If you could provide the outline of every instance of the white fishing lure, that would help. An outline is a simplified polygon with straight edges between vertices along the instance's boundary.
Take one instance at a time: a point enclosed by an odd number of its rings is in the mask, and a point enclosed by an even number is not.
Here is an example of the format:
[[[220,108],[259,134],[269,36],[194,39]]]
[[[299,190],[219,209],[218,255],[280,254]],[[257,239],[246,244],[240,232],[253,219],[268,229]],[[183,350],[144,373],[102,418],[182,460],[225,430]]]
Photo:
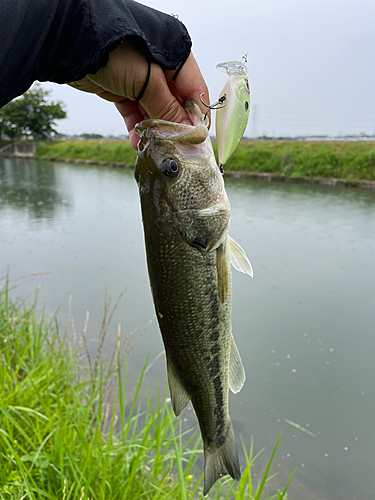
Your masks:
[[[232,61],[219,64],[215,67],[229,76],[224,86],[220,95],[219,102],[227,105],[217,109],[216,118],[216,136],[217,140],[219,164],[224,165],[231,156],[237,147],[242,137],[248,122],[250,107],[250,90],[247,75],[247,68],[243,62],[235,61]]]

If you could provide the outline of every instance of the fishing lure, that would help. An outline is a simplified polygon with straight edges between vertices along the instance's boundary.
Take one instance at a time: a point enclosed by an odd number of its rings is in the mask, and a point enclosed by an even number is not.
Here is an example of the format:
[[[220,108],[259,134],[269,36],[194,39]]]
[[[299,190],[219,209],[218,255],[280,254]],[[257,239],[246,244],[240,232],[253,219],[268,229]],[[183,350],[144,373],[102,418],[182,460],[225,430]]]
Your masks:
[[[250,90],[247,77],[246,56],[244,56],[243,61],[232,61],[219,64],[215,67],[229,76],[223,88],[218,102],[226,105],[219,108],[217,106],[216,123],[216,135],[218,150],[219,165],[221,169],[231,156],[237,147],[242,137],[248,122],[250,106]]]

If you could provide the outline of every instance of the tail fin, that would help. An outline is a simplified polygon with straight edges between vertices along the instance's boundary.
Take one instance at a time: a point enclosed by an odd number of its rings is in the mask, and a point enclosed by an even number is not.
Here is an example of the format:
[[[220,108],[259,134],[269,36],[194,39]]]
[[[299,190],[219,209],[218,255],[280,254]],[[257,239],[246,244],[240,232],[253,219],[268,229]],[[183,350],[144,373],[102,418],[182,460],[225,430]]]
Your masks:
[[[204,495],[206,495],[217,480],[224,475],[229,474],[234,480],[239,480],[241,476],[239,461],[232,425],[230,419],[229,422],[226,440],[223,445],[211,452],[205,444],[204,449]]]

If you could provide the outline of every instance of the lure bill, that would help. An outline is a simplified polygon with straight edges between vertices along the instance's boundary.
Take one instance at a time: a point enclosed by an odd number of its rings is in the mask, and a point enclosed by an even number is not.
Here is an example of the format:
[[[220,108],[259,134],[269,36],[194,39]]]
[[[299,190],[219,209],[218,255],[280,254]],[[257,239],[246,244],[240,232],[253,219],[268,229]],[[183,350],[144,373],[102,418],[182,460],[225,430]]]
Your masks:
[[[217,64],[217,69],[227,74],[228,78],[219,97],[219,101],[226,103],[225,107],[217,108],[216,119],[216,134],[218,150],[218,159],[220,165],[224,165],[235,151],[242,137],[248,122],[250,107],[250,90],[247,75],[247,70],[246,65],[242,62],[234,61]]]

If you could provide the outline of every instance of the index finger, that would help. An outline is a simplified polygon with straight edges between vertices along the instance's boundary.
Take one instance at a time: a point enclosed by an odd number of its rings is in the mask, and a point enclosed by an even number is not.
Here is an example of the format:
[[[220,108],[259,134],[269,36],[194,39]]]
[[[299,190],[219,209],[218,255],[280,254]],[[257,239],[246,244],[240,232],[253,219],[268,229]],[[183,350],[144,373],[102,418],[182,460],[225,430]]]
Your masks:
[[[210,103],[209,98],[209,94],[207,86],[196,61],[192,53],[191,52],[188,58],[182,67],[176,79],[173,83],[175,90],[182,101],[191,98],[197,103],[200,109],[204,115],[207,111],[207,109],[202,103],[198,97],[203,93],[205,94],[203,98],[204,102],[208,104]],[[174,72],[169,72],[168,70],[167,75],[168,80],[173,77]]]

